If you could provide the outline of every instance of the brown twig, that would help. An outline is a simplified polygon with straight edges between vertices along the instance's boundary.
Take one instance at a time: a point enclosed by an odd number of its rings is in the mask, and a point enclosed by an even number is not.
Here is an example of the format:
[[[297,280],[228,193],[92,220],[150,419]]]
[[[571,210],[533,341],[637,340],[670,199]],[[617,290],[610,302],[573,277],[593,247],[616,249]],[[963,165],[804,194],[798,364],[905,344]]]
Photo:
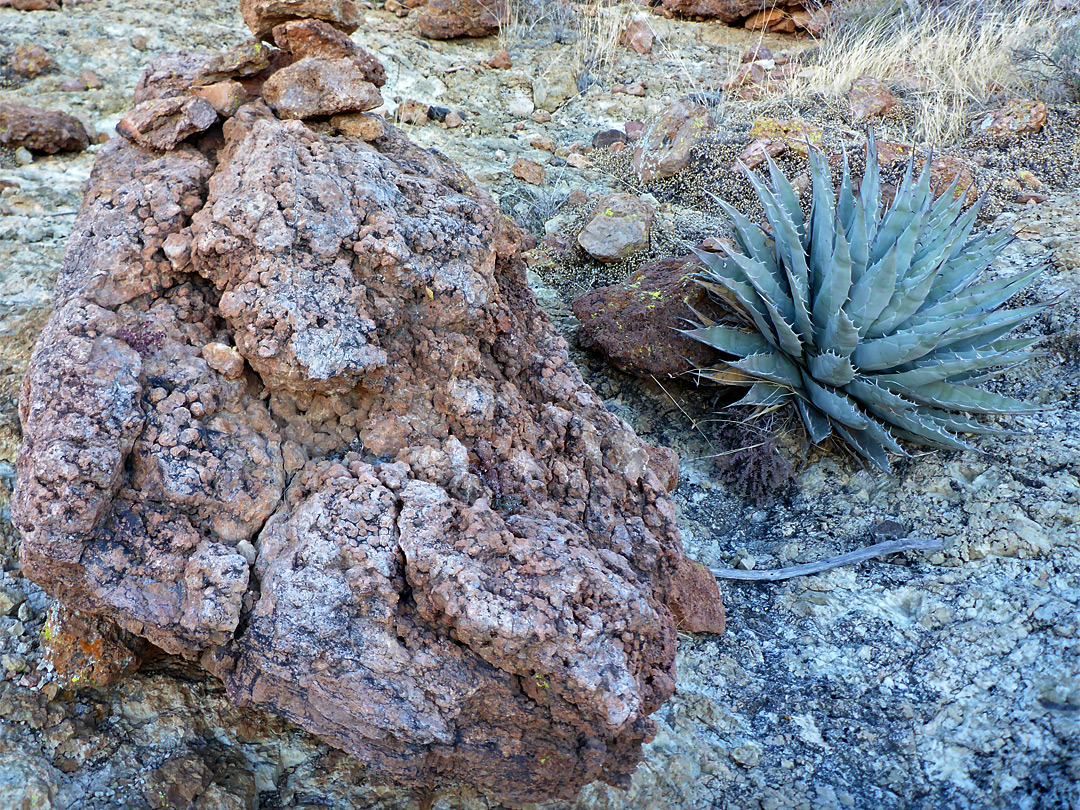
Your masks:
[[[913,537],[906,537],[882,542],[843,554],[814,562],[772,570],[752,571],[738,569],[710,568],[711,573],[719,579],[774,582],[795,577],[815,574],[842,566],[855,564],[886,555],[911,550],[937,551],[944,547],[941,540]]]

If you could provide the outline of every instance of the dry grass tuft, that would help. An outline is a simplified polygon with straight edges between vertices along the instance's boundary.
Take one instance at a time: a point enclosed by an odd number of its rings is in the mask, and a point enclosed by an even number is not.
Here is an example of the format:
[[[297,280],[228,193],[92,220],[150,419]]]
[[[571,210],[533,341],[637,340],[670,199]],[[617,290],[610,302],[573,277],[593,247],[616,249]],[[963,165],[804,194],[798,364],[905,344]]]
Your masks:
[[[622,4],[614,5],[604,0],[589,0],[585,2],[571,2],[567,0],[510,0],[507,10],[507,18],[501,29],[500,46],[508,50],[523,45],[537,46],[555,44],[570,45],[568,55],[575,70],[587,72],[595,77],[606,76],[615,64],[619,39],[630,17],[629,8]]]
[[[795,79],[790,92],[795,99],[821,94],[844,97],[857,77],[870,74],[902,92],[904,105],[913,113],[898,124],[903,130],[891,134],[901,139],[935,145],[951,143],[966,134],[970,116],[986,106],[991,97],[1029,93],[1044,79],[1018,63],[1016,53],[1052,36],[1062,24],[1062,12],[1042,0],[962,0],[949,4],[920,5],[878,0],[852,0],[838,5],[835,20],[819,44],[816,64]]]

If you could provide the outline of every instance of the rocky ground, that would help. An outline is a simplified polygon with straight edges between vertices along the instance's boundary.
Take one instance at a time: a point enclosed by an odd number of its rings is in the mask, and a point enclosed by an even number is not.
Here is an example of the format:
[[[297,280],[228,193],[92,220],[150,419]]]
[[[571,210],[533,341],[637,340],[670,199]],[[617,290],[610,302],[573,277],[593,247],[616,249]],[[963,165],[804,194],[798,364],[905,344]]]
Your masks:
[[[978,452],[917,454],[886,477],[837,451],[800,454],[796,431],[778,422],[779,444],[796,468],[795,485],[756,503],[719,479],[713,456],[733,446],[710,412],[711,394],[676,383],[643,383],[578,350],[574,356],[607,406],[644,436],[677,449],[682,459],[676,500],[687,551],[708,565],[771,568],[844,552],[900,532],[940,538],[944,551],[892,558],[784,583],[722,585],[730,621],[723,637],[680,637],[678,690],[657,715],[661,729],[628,790],[590,785],[573,806],[584,808],[890,808],[1080,808],[1080,478],[1080,196],[1075,141],[1059,149],[1022,147],[1010,154],[1048,182],[1040,200],[1019,206],[1003,193],[991,213],[1019,237],[992,270],[998,274],[1048,264],[1027,296],[1060,302],[1026,328],[1046,337],[1047,355],[995,382],[999,390],[1047,405],[1047,411],[1014,420],[1021,435],[977,441]],[[493,799],[467,790],[422,795],[366,782],[362,765],[269,714],[232,708],[217,681],[169,658],[159,659],[107,690],[60,690],[39,667],[49,599],[17,572],[15,534],[6,512],[19,436],[16,399],[30,349],[48,313],[57,271],[97,146],[75,156],[38,157],[26,166],[15,153],[0,151],[0,506],[0,654],[0,807],[108,808],[158,806],[176,785],[213,781],[213,807],[492,807]],[[384,96],[390,111],[409,99],[457,113],[463,122],[405,125],[413,139],[448,154],[538,236],[571,232],[581,216],[570,194],[626,189],[628,153],[582,155],[596,132],[650,118],[679,95],[716,93],[756,35],[717,24],[648,18],[659,36],[651,57],[623,51],[570,72],[581,54],[549,23],[476,41],[432,42],[417,37],[414,18],[370,9],[354,39],[380,56],[388,71]],[[0,67],[0,99],[66,109],[96,132],[109,133],[126,108],[142,65],[160,51],[218,49],[248,36],[233,3],[92,1],[57,12],[0,10],[0,61],[21,43],[39,43],[57,67],[28,81]],[[542,304],[569,339],[576,334],[569,294],[627,271],[540,251],[530,278]],[[691,188],[649,188],[660,210],[652,250],[661,256],[711,231],[715,214],[700,204]],[[537,187],[520,180],[511,167],[522,157],[545,168]],[[768,35],[763,42],[776,53],[803,51],[807,43]],[[720,110],[733,131],[752,116],[733,102]],[[102,87],[67,91],[62,84],[88,70]],[[1075,111],[1052,109],[1049,128],[1066,131]],[[505,48],[513,66],[497,70],[483,64]],[[612,91],[640,81],[644,96]]]

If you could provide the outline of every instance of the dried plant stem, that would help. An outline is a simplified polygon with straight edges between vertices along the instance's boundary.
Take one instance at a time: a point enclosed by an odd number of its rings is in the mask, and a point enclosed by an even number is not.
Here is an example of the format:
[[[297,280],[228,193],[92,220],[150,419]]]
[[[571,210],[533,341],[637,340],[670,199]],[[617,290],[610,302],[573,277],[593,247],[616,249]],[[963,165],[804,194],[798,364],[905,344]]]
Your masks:
[[[814,562],[772,570],[752,571],[738,569],[710,568],[711,574],[721,579],[770,582],[811,575],[843,566],[855,564],[886,555],[905,551],[916,550],[936,551],[943,547],[941,540],[913,537],[906,537],[879,543],[843,554]]]

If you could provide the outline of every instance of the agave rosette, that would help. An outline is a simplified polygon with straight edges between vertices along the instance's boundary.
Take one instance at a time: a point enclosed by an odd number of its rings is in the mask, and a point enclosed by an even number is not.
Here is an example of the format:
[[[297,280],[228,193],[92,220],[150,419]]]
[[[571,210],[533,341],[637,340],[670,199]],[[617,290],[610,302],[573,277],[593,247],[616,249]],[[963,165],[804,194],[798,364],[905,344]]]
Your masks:
[[[739,404],[764,406],[792,400],[813,444],[836,434],[875,466],[889,470],[888,452],[905,453],[897,439],[952,449],[969,448],[958,434],[1007,432],[975,421],[973,414],[1006,415],[1039,410],[1020,401],[974,387],[973,383],[1030,357],[1037,338],[1006,338],[1017,325],[1049,306],[1048,302],[1006,310],[999,307],[1033,280],[1041,268],[1008,277],[980,280],[982,273],[1012,238],[1008,233],[974,233],[980,202],[964,210],[965,194],[957,194],[958,179],[938,197],[932,193],[929,158],[916,178],[913,158],[890,206],[883,206],[876,146],[871,136],[867,145],[866,169],[856,194],[846,156],[839,190],[834,187],[827,158],[815,148],[809,152],[812,198],[809,218],[804,216],[796,191],[770,158],[771,189],[753,172],[743,167],[765,211],[768,232],[722,200],[717,200],[733,224],[737,249],[725,248],[726,255],[696,252],[705,266],[697,283],[736,305],[750,328],[708,323],[684,332],[735,359],[696,372],[702,379],[750,386]]]

